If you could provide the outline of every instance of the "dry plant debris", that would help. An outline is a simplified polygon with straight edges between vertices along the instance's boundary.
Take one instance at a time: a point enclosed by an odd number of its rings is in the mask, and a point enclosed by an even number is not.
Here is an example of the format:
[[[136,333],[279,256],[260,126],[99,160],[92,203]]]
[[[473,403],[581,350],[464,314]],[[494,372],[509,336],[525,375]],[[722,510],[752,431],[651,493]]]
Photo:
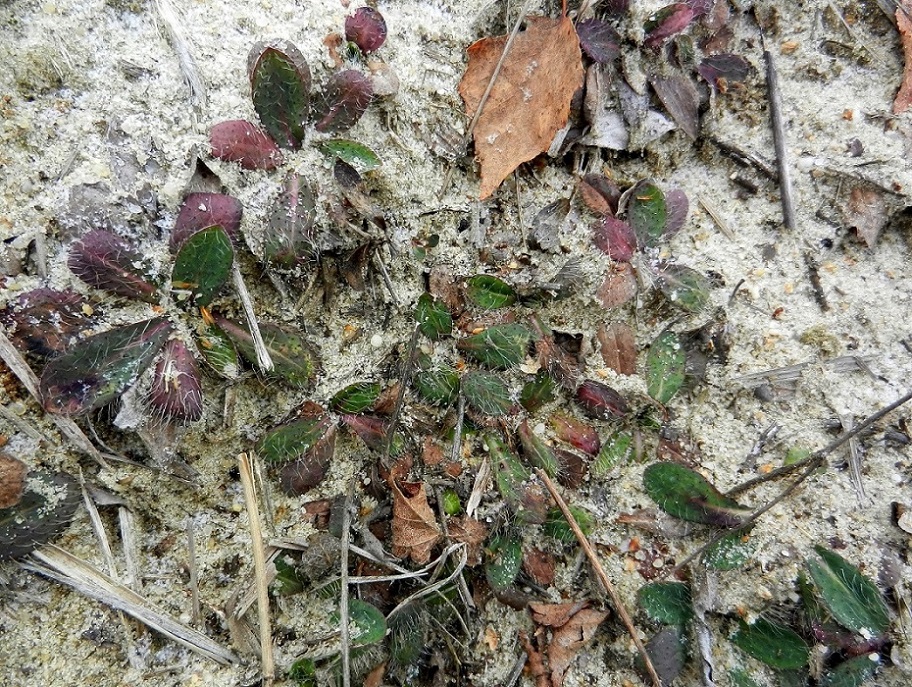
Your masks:
[[[521,164],[548,150],[555,135],[568,121],[572,97],[584,80],[579,40],[570,17],[563,16],[558,19],[530,16],[528,27],[517,35],[498,75],[474,131],[475,150],[481,167],[481,185],[479,195],[481,199],[489,197],[507,176]],[[468,48],[468,65],[459,86],[459,92],[465,104],[467,117],[474,117],[502,56],[509,37],[505,35],[480,39]]]
[[[900,87],[893,103],[893,114],[900,114],[906,111],[912,103],[912,0],[899,0],[895,13],[896,22],[900,35],[905,64]]]

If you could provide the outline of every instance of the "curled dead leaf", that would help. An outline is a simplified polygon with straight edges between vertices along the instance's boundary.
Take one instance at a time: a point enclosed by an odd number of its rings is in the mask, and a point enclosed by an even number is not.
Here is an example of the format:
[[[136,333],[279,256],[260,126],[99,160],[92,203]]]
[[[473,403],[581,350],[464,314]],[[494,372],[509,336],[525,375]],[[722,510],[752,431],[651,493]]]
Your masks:
[[[416,483],[391,481],[393,500],[392,533],[392,552],[397,557],[410,557],[415,563],[422,564],[429,560],[432,549],[440,540],[442,535],[433,511],[427,501],[426,486],[422,483]]]

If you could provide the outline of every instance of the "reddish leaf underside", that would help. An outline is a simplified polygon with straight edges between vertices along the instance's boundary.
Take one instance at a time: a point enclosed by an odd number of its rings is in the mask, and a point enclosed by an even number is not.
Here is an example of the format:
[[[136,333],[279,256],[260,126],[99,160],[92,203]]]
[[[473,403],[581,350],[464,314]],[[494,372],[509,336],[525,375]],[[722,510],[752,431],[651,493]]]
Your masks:
[[[156,303],[158,299],[155,287],[147,282],[140,273],[140,255],[129,247],[122,239],[108,231],[96,230],[87,233],[71,247],[68,263],[70,270],[83,281],[91,286],[105,290],[111,293],[152,303]]]
[[[150,406],[157,412],[170,419],[180,422],[192,422],[201,418],[203,408],[200,370],[192,354],[185,344],[177,339],[171,339],[167,344],[155,368],[152,385],[148,397]]]
[[[219,123],[213,126],[210,132],[210,143],[212,155],[221,160],[238,163],[246,169],[272,170],[283,163],[283,155],[275,142],[253,124],[245,120],[234,120]]]
[[[912,12],[912,0],[902,0],[896,10],[895,15],[900,34],[905,64],[901,85],[893,104],[893,114],[899,114],[906,111],[912,103],[912,20],[910,16]]]
[[[229,195],[217,193],[192,193],[187,195],[182,204],[170,238],[170,250],[174,254],[188,238],[199,231],[212,226],[220,226],[226,231],[233,242],[237,242],[240,236],[240,223],[243,209],[239,200]]]
[[[548,149],[555,135],[567,122],[574,93],[582,86],[584,74],[579,41],[571,20],[567,17],[555,18],[530,18],[528,28],[517,35],[496,80],[474,131],[475,150],[481,167],[480,199],[487,198],[514,169]],[[469,62],[458,89],[465,104],[468,118],[474,116],[506,44],[508,36],[483,38],[468,48]]]

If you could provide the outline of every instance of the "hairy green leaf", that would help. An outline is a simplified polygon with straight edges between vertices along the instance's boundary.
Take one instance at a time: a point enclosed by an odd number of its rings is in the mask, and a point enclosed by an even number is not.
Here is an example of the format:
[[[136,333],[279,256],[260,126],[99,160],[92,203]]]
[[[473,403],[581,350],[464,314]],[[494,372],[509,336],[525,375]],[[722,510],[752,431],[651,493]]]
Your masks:
[[[526,327],[518,324],[505,324],[492,326],[480,333],[460,340],[457,345],[458,348],[479,362],[490,367],[501,369],[507,369],[519,364],[525,359],[532,334]]]
[[[496,375],[478,371],[465,374],[461,380],[462,392],[468,404],[484,414],[494,416],[504,415],[509,411],[512,405],[509,390],[504,382]]]
[[[654,340],[649,349],[646,362],[646,373],[647,391],[652,398],[663,405],[667,404],[683,385],[685,377],[686,354],[678,336],[674,332],[664,331]]]
[[[520,398],[520,404],[529,412],[533,412],[550,402],[556,397],[555,394],[556,384],[553,378],[546,372],[542,370],[537,373],[534,378],[525,383],[521,391]]]
[[[513,305],[517,299],[517,295],[511,286],[499,278],[488,275],[476,275],[466,279],[466,295],[469,300],[479,307],[486,309],[497,309]]]
[[[625,432],[617,432],[605,440],[592,466],[592,473],[597,477],[602,477],[606,475],[617,465],[628,460],[633,448],[632,443],[632,436]]]
[[[800,669],[807,665],[809,657],[809,648],[805,641],[793,630],[789,627],[761,618],[751,625],[742,621],[740,628],[732,638],[733,643],[751,656],[771,667],[783,670]]]
[[[560,466],[558,459],[551,449],[529,426],[528,421],[524,420],[517,429],[524,454],[530,464],[545,471],[552,478],[556,477]]]
[[[371,408],[377,400],[381,391],[381,385],[376,382],[357,382],[349,385],[335,394],[330,402],[331,408],[337,412],[349,414],[362,412]]]
[[[631,190],[627,206],[627,220],[642,245],[651,246],[657,246],[663,237],[667,222],[667,210],[665,196],[657,185],[649,181],[641,181]]]
[[[344,139],[333,139],[322,143],[319,148],[326,154],[342,160],[352,166],[361,173],[370,171],[380,166],[381,160],[375,152],[365,145],[355,141]]]
[[[654,582],[641,587],[637,592],[637,600],[639,605],[653,621],[666,625],[683,626],[691,620],[694,614],[690,590],[686,583],[678,582]]]
[[[435,405],[448,406],[455,402],[458,396],[460,382],[457,373],[449,368],[440,368],[438,369],[424,370],[414,375],[413,383],[421,396],[430,403]]]
[[[553,538],[562,543],[567,544],[576,541],[576,537],[570,525],[559,508],[549,509],[546,521],[543,525],[543,532],[548,536]],[[595,524],[595,519],[589,511],[577,506],[568,506],[571,514],[584,535],[588,535]]]
[[[508,535],[494,538],[488,549],[488,560],[485,567],[486,576],[491,586],[496,590],[503,590],[512,585],[519,573],[522,561],[522,546],[521,539],[516,535]]]
[[[297,387],[307,387],[312,383],[319,366],[319,358],[316,351],[304,338],[300,332],[291,328],[269,323],[260,323],[259,327],[266,348],[269,352],[275,368],[270,372],[270,376],[281,379],[287,383]],[[252,364],[257,364],[257,358],[251,334],[246,326],[218,317],[216,323],[232,341],[242,356]]]
[[[332,424],[331,420],[324,415],[301,418],[274,428],[263,437],[257,446],[257,452],[267,464],[280,465],[297,458],[301,456],[316,444],[327,432]]]
[[[353,597],[349,602],[349,629],[353,647],[361,647],[381,641],[386,636],[387,625],[385,616],[378,608],[369,603]],[[340,618],[339,612],[335,612],[332,617],[333,624],[337,626]]]
[[[674,305],[689,313],[698,313],[703,311],[709,306],[711,286],[708,279],[697,271],[685,266],[671,263],[659,263],[655,271],[658,287],[665,297]]]
[[[416,307],[414,317],[422,334],[434,340],[447,336],[451,333],[453,324],[451,315],[446,309],[443,303],[424,292],[419,298]]]
[[[310,109],[311,73],[303,54],[290,42],[278,41],[273,45],[259,43],[254,46],[248,57],[248,74],[250,81],[253,104],[263,126],[275,142],[285,148],[296,149],[300,147],[305,137],[305,124],[308,118]]]
[[[185,240],[179,249],[172,272],[172,289],[177,295],[179,300],[188,299],[194,306],[208,306],[229,278],[234,257],[234,253],[230,238],[220,226],[212,226],[197,232]]]
[[[889,612],[876,585],[861,573],[858,569],[836,553],[818,545],[813,548],[821,560],[810,558],[807,563],[811,575],[820,592],[821,597],[835,619],[848,629],[866,636],[879,636],[888,630],[890,625]]]
[[[28,475],[25,480],[25,488],[18,502],[7,508],[0,509],[0,560],[22,557],[30,553],[36,548],[52,540],[67,527],[82,500],[74,479],[64,473],[51,474],[39,472]]]
[[[741,567],[749,561],[756,548],[755,540],[745,536],[748,528],[746,528],[727,535],[706,550],[701,558],[705,565],[720,570],[733,570]]]
[[[684,520],[723,527],[736,527],[750,514],[750,510],[722,494],[700,474],[695,471],[675,463],[654,463],[646,468],[643,477],[644,488],[649,496],[666,513]]]

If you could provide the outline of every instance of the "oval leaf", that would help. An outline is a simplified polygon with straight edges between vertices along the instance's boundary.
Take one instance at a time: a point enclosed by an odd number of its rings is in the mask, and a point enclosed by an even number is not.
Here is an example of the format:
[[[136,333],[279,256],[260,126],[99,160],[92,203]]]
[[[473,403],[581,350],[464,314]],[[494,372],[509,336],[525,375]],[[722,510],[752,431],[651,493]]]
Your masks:
[[[818,545],[815,550],[821,560],[808,559],[807,563],[812,577],[819,590],[824,602],[836,620],[848,629],[866,636],[880,636],[889,629],[890,623],[888,610],[876,585],[861,573],[858,569],[836,553]]]
[[[145,280],[140,271],[141,256],[127,245],[122,239],[110,232],[102,230],[95,230],[89,232],[71,246],[68,262],[69,269],[86,284],[118,295],[154,303],[158,301],[156,288]]]
[[[521,539],[513,534],[508,536],[495,538],[488,549],[488,561],[485,567],[486,576],[492,588],[499,591],[510,587],[518,576],[522,562],[522,546]]]
[[[218,193],[190,193],[182,202],[175,225],[170,237],[170,250],[174,254],[190,236],[203,229],[214,226],[221,226],[235,243],[240,237],[240,225],[243,209],[239,200],[229,195]]]
[[[266,347],[274,364],[274,368],[270,376],[281,379],[292,386],[303,387],[309,386],[313,380],[319,367],[319,358],[315,349],[306,341],[301,333],[294,329],[274,324],[260,323],[259,327]],[[234,323],[218,316],[216,323],[234,344],[242,356],[251,364],[257,364],[257,356],[249,330],[246,326]]]
[[[385,41],[387,34],[387,28],[384,18],[380,12],[370,7],[359,7],[354,14],[345,18],[345,34],[346,40],[356,44],[363,53],[370,53],[379,49]]]
[[[469,300],[479,307],[486,309],[497,309],[513,305],[517,299],[516,293],[510,285],[496,277],[488,275],[476,275],[467,279],[466,295]]]
[[[386,618],[380,610],[371,604],[353,597],[349,602],[349,626],[351,634],[351,642],[353,647],[361,647],[381,641],[385,637],[387,630]],[[339,619],[339,612],[333,614],[332,621],[334,625],[338,625]]]
[[[245,120],[233,120],[215,124],[210,131],[210,145],[212,155],[221,160],[238,163],[245,169],[271,170],[282,164],[284,160],[281,151],[273,140],[250,122]]]
[[[316,212],[313,192],[302,176],[292,172],[286,178],[283,189],[273,205],[264,231],[263,242],[264,259],[274,266],[289,269],[299,263],[317,260],[319,253],[313,230]]]
[[[240,373],[240,362],[235,348],[229,337],[210,319],[205,320],[197,334],[197,347],[207,364],[219,375],[227,379],[236,379]]]
[[[344,131],[354,126],[370,105],[373,95],[373,87],[370,78],[355,70],[346,70],[333,75],[327,83],[315,116],[315,129],[322,133],[335,133]]]
[[[279,426],[271,430],[262,438],[257,446],[256,451],[267,464],[281,465],[302,456],[318,442],[327,432],[333,422],[324,414],[319,414],[315,416],[304,417]]]
[[[284,493],[290,496],[301,496],[321,483],[331,463],[335,448],[336,426],[332,425],[327,430],[302,456],[290,462],[283,466],[279,475],[281,487]]]
[[[591,18],[577,23],[576,28],[582,50],[594,61],[603,64],[609,63],[620,56],[620,37],[611,25],[596,18]]]
[[[680,265],[662,262],[658,265],[655,273],[659,288],[665,297],[676,306],[689,313],[698,313],[706,309],[710,302],[710,294],[711,286],[707,278],[693,269]]]
[[[589,416],[595,419],[609,420],[625,416],[629,412],[629,408],[625,400],[618,392],[608,385],[592,380],[585,380],[577,389],[575,400],[585,412]]]
[[[294,45],[286,41],[277,41],[270,44],[258,43],[252,49],[248,57],[248,71],[254,108],[267,132],[279,146],[298,150],[305,136],[305,124],[309,116],[311,83],[310,69],[304,57]]]
[[[442,368],[422,371],[414,376],[413,383],[421,396],[427,401],[435,405],[448,406],[455,402],[458,396],[459,388],[459,378],[454,370],[447,368]]]
[[[657,582],[645,585],[637,591],[637,600],[638,604],[652,620],[663,625],[682,626],[688,623],[694,615],[690,590],[686,583],[676,582]]]
[[[666,331],[660,334],[650,346],[646,361],[646,373],[647,391],[651,397],[661,404],[666,405],[684,384],[686,355],[678,336],[674,332]]]
[[[723,495],[701,475],[695,471],[675,463],[656,463],[647,467],[643,476],[643,484],[648,495],[661,509],[670,515],[688,521],[723,527],[736,527],[750,514],[750,510],[743,507],[735,501]]]
[[[732,638],[733,643],[752,657],[776,669],[785,670],[797,670],[806,666],[809,658],[809,647],[801,637],[789,627],[761,618],[751,625],[742,622],[739,630]]]
[[[414,317],[422,334],[434,340],[447,336],[452,332],[452,317],[442,301],[436,299],[426,292],[419,297],[416,307]]]
[[[497,416],[507,414],[512,406],[509,391],[506,385],[497,375],[481,372],[470,372],[462,376],[461,383],[462,392],[469,405],[486,415]]]
[[[646,246],[657,246],[665,234],[668,216],[665,196],[656,184],[648,181],[641,181],[631,191],[628,199],[627,210],[627,220],[640,243]]]
[[[335,394],[330,403],[331,408],[337,412],[349,414],[356,414],[370,409],[379,397],[381,390],[381,384],[374,382],[360,382],[349,385]]]
[[[549,510],[543,529],[544,534],[555,539],[561,543],[568,544],[576,541],[576,536],[560,509],[556,507]],[[595,518],[586,510],[577,506],[568,506],[571,514],[585,536],[588,535],[595,524]]]
[[[65,415],[81,415],[108,404],[127,389],[152,362],[167,340],[172,328],[169,322],[161,317],[100,333],[76,344],[65,354],[50,361],[42,373],[39,388],[44,407],[48,412]]]
[[[645,39],[643,44],[647,47],[652,48],[660,46],[671,37],[685,29],[695,17],[695,11],[685,3],[675,3],[659,10],[650,16],[644,24]]]
[[[177,295],[178,300],[189,299],[192,304],[198,306],[207,306],[221,289],[230,276],[234,253],[230,237],[220,226],[212,226],[197,232],[185,241],[178,252],[172,272],[172,289]]]
[[[479,362],[483,364],[494,368],[505,369],[518,365],[525,359],[532,336],[531,332],[523,326],[518,324],[505,324],[493,326],[478,334],[460,340],[457,345],[458,349],[466,353]]]
[[[592,239],[597,248],[606,254],[613,260],[621,262],[629,262],[636,251],[637,245],[636,236],[628,223],[611,216],[605,216],[597,219],[592,228]]]
[[[26,478],[27,487],[15,505],[0,510],[0,560],[22,557],[30,553],[36,548],[52,540],[67,527],[82,500],[75,480],[65,473],[50,474],[44,473],[33,473]]]
[[[149,404],[155,412],[169,419],[180,422],[192,422],[200,419],[203,411],[203,401],[200,371],[192,353],[183,342],[176,338],[168,341],[154,371],[152,384],[148,397]]]
[[[370,171],[380,166],[381,160],[375,152],[365,145],[355,141],[343,139],[335,139],[321,143],[320,148],[325,154],[342,160],[362,173]]]
[[[592,471],[595,476],[602,477],[606,475],[617,465],[628,460],[633,448],[633,439],[630,434],[623,432],[619,432],[609,437],[604,443],[592,466]]]
[[[543,371],[539,371],[534,378],[525,383],[521,391],[520,398],[520,404],[529,412],[533,412],[548,403],[554,400],[556,384],[552,377]]]
[[[592,426],[565,413],[558,412],[549,417],[549,423],[558,438],[590,456],[596,456],[599,452],[601,444],[597,431]]]

